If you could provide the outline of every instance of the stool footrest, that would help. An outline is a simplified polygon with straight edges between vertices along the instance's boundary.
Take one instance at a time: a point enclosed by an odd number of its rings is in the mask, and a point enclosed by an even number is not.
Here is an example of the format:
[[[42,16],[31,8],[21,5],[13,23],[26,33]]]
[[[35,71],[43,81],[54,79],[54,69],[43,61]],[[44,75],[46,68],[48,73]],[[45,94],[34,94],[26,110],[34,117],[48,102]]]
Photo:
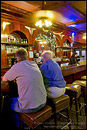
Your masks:
[[[69,122],[61,128],[61,130],[70,125],[71,123],[71,121]]]
[[[68,119],[68,117],[60,112],[59,113],[59,114]]]

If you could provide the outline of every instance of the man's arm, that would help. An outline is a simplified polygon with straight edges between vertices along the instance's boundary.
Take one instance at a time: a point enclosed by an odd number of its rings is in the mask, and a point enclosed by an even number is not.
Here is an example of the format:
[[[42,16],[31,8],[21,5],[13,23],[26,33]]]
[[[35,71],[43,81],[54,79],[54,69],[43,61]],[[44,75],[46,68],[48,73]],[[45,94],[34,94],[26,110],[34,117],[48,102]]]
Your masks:
[[[16,74],[17,72],[15,68],[15,65],[13,65],[4,75],[2,78],[2,81],[11,81],[15,79],[16,79]]]

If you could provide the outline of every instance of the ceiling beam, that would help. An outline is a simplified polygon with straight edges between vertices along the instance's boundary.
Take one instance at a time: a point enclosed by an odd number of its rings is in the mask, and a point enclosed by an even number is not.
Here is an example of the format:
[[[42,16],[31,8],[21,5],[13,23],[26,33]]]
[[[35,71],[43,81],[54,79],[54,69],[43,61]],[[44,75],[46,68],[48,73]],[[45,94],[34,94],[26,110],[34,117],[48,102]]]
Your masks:
[[[41,7],[42,1],[24,1],[27,3],[37,7]]]
[[[55,2],[49,5],[45,5],[44,9],[47,10],[54,10],[61,7],[62,6],[64,6],[65,2],[66,1],[61,1],[59,4],[59,1],[55,1],[57,2],[53,1]]]
[[[85,23],[87,21],[83,19],[79,19],[81,20],[78,20],[66,23],[66,27],[67,26],[75,24]]]
[[[31,12],[27,11],[22,9],[8,4],[1,2],[1,9],[6,9],[4,10],[15,12],[23,14],[31,14]]]
[[[81,17],[86,20],[86,16],[85,16],[74,8],[73,8],[67,4],[63,5],[70,10],[75,13]]]
[[[62,6],[67,2],[65,1],[24,1],[27,3],[35,6],[40,8],[41,10],[42,8],[42,3],[43,5],[43,9],[48,10],[53,10],[58,8]]]

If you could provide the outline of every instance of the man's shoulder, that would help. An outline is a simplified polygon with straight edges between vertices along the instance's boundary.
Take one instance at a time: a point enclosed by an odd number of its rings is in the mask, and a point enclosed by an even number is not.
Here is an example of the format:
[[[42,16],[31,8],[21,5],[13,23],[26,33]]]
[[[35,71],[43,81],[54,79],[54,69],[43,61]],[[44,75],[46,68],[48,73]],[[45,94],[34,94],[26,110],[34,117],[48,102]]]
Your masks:
[[[42,69],[42,68],[46,68],[47,67],[47,63],[43,64],[39,67]]]

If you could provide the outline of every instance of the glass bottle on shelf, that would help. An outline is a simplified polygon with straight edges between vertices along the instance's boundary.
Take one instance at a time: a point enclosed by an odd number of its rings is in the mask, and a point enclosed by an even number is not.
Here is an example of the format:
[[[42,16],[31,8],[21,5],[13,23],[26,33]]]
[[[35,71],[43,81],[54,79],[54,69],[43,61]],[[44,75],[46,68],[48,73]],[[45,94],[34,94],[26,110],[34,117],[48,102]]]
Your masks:
[[[19,40],[17,36],[17,43],[19,43]]]
[[[23,39],[23,44],[25,44],[25,39]]]
[[[21,39],[21,43],[23,43],[23,39]]]
[[[7,41],[9,44],[10,40],[9,37],[8,37]]]
[[[21,43],[21,38],[19,38],[19,43]]]
[[[28,43],[28,40],[26,38],[26,43]]]

